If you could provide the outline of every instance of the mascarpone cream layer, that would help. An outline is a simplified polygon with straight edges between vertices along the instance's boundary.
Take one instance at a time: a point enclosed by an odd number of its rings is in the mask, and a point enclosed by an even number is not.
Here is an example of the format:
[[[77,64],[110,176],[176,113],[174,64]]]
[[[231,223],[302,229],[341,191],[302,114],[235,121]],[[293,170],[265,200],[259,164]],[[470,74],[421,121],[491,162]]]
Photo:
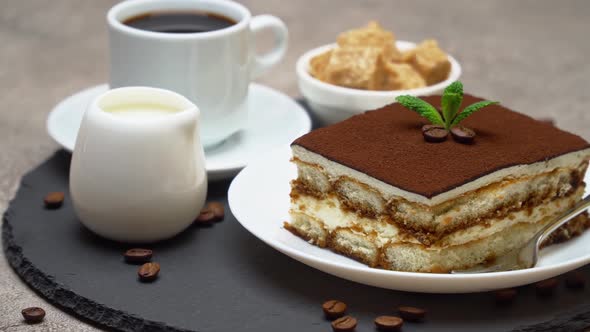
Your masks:
[[[388,242],[395,243],[411,243],[420,244],[420,242],[408,233],[401,232],[398,227],[383,220],[361,217],[355,213],[341,208],[339,200],[333,196],[320,199],[303,195],[292,201],[291,211],[304,214],[322,221],[327,230],[331,231],[339,227],[359,227],[366,233],[372,233],[376,235],[381,246]],[[519,223],[535,223],[549,216],[556,216],[581,199],[585,188],[580,187],[576,193],[565,197],[549,201],[537,207],[513,212],[502,218],[489,218],[485,225],[480,224],[456,231],[444,237],[428,249],[435,249],[464,244],[487,237]]]

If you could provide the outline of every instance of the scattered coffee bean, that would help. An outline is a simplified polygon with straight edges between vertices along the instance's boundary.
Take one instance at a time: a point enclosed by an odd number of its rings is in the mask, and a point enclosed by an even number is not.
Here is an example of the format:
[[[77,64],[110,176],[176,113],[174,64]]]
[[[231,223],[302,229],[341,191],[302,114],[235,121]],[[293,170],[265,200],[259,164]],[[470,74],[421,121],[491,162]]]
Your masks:
[[[506,305],[512,303],[515,299],[517,294],[517,290],[515,289],[509,288],[511,289],[505,289],[499,290],[495,292],[495,297],[496,303],[503,305]]]
[[[454,140],[459,143],[464,144],[470,144],[474,141],[476,134],[474,131],[466,127],[462,126],[455,126],[451,128],[451,134]]]
[[[378,316],[374,321],[376,328],[380,331],[399,331],[401,328],[403,324],[403,319],[399,317],[393,316]]]
[[[448,135],[448,131],[442,126],[436,125],[424,125],[422,128],[422,133],[425,141],[432,143],[436,143],[445,141],[446,140]]]
[[[44,200],[44,204],[47,209],[56,209],[62,206],[64,199],[65,196],[63,192],[50,192],[45,196]]]
[[[215,216],[213,212],[211,211],[201,211],[199,215],[197,217],[195,221],[196,224],[206,225],[210,225],[214,222],[215,218]]]
[[[427,311],[424,309],[415,307],[407,306],[401,306],[397,308],[402,319],[404,320],[414,322],[418,322],[423,320],[425,317]]]
[[[327,318],[331,320],[342,317],[346,313],[347,307],[347,305],[343,302],[335,300],[330,300],[325,302],[324,302],[322,306],[323,311],[326,317]]]
[[[154,262],[149,262],[151,263],[146,263],[141,266],[138,271],[138,275],[141,281],[147,282],[155,280],[157,278],[160,271],[160,266],[159,264]]]
[[[551,278],[549,279],[543,280],[536,283],[535,286],[538,295],[544,296],[548,296],[553,294],[558,285],[558,280],[555,278]]]
[[[566,286],[571,289],[579,289],[584,288],[586,283],[586,279],[583,273],[577,271],[569,273],[566,277]]]
[[[124,255],[125,261],[128,263],[141,264],[149,262],[152,258],[153,254],[153,251],[149,249],[138,248],[134,248],[126,251]]]
[[[30,324],[34,324],[39,323],[43,320],[46,314],[44,310],[42,308],[36,307],[28,307],[30,308],[22,309],[21,313],[26,323]]]
[[[205,207],[212,211],[213,211],[214,215],[218,218],[218,221],[220,221],[224,219],[224,207],[222,203],[218,202],[211,202],[206,205],[207,206]]]
[[[216,202],[208,202],[205,206],[201,211],[199,215],[196,220],[197,223],[208,223],[222,221],[224,218],[224,208],[222,203]]]
[[[332,321],[331,325],[333,329],[333,331],[337,332],[341,332],[352,331],[356,328],[357,324],[357,320],[353,317],[349,316],[344,316],[342,317],[337,319],[333,321]]]

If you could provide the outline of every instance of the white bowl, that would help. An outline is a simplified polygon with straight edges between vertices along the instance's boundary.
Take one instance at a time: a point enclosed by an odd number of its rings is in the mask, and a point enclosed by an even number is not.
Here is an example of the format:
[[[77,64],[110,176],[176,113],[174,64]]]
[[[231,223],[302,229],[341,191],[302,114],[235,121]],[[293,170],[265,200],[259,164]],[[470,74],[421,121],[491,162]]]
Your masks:
[[[376,109],[394,102],[397,96],[404,95],[424,96],[441,94],[446,86],[459,79],[461,72],[461,67],[454,57],[448,56],[451,63],[451,71],[447,79],[434,85],[416,89],[385,91],[372,91],[342,87],[320,81],[312,76],[309,72],[309,63],[312,58],[333,48],[337,44],[329,44],[311,50],[302,55],[297,61],[296,68],[299,89],[310,106],[314,114],[322,125],[332,124],[368,110]],[[399,50],[404,51],[417,47],[415,43],[404,41],[397,41],[396,45]]]

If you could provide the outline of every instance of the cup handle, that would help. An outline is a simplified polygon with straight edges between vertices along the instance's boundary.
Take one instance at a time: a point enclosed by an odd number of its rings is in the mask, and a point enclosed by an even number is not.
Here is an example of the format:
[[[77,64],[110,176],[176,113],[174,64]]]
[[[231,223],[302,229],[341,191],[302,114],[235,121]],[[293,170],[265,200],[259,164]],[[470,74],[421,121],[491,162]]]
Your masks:
[[[288,31],[286,26],[283,21],[276,17],[271,15],[261,15],[251,18],[250,27],[255,39],[257,34],[264,29],[271,29],[274,35],[274,48],[266,54],[260,55],[255,55],[253,61],[253,67],[251,71],[251,78],[256,78],[260,76],[282,59],[287,49],[288,37]]]

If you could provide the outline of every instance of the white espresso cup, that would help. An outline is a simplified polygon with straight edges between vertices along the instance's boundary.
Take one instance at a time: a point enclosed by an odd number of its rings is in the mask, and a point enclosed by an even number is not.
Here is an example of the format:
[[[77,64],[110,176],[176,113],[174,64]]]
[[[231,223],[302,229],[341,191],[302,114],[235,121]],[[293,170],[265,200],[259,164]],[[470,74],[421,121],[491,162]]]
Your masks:
[[[110,40],[110,88],[116,88],[126,86],[150,86],[172,90],[186,97],[197,105],[201,111],[201,126],[203,143],[205,147],[216,145],[245,126],[247,118],[248,100],[248,89],[250,81],[263,73],[282,59],[286,50],[288,34],[285,24],[278,18],[268,15],[252,16],[247,8],[233,1],[221,0],[129,0],[120,3],[111,8],[107,15]],[[225,28],[206,32],[186,33],[157,32],[139,29],[123,24],[127,20],[151,13],[178,12],[189,12],[191,11],[210,13],[229,18],[237,23]],[[273,32],[275,44],[271,51],[263,55],[255,54],[255,38],[259,32],[267,29]]]
[[[121,242],[152,242],[172,237],[190,225],[198,215],[204,204],[207,190],[207,176],[205,166],[204,153],[199,134],[199,109],[190,101],[177,93],[162,89],[142,87],[126,87],[108,91],[95,99],[84,114],[72,158],[70,169],[70,191],[75,211],[80,220],[87,228],[101,236]]]

